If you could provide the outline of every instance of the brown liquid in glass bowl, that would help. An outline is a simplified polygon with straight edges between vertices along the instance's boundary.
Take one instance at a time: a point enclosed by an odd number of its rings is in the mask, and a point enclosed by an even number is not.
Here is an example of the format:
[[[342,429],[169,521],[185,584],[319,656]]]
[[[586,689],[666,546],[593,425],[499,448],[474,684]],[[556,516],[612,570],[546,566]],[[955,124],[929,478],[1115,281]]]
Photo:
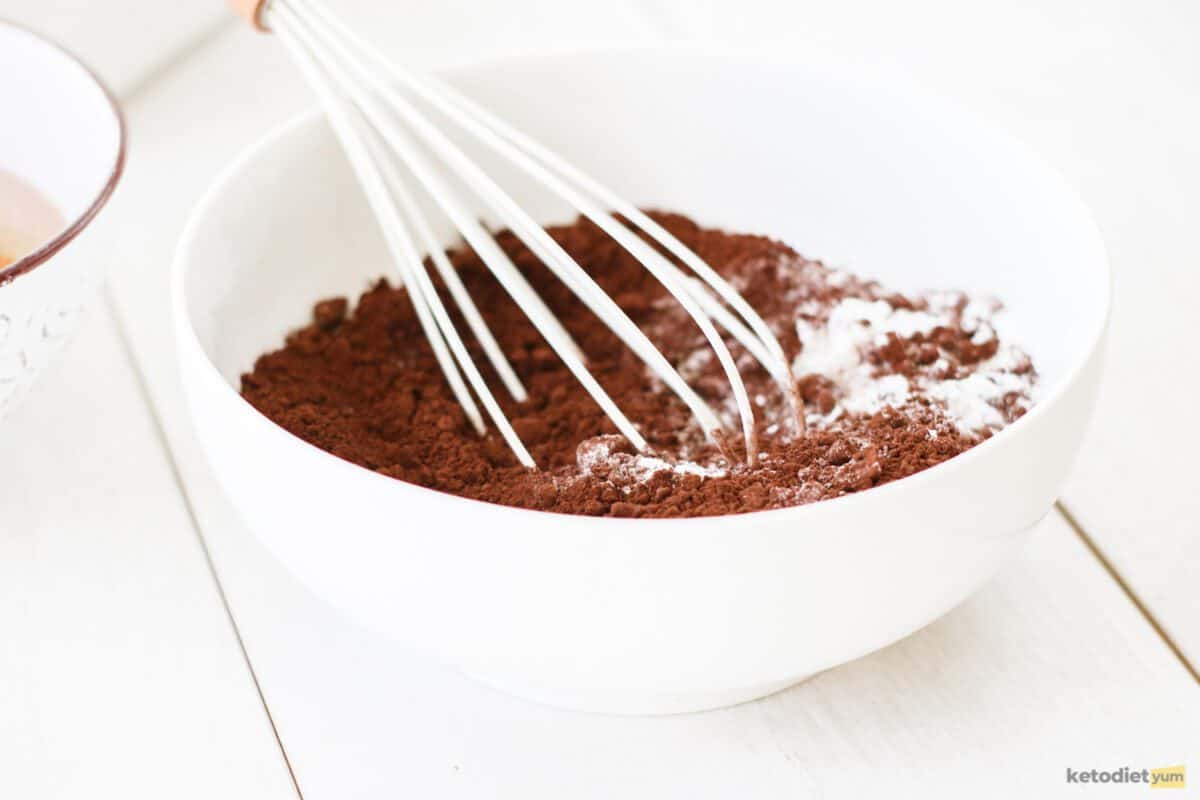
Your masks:
[[[63,215],[45,196],[25,180],[0,168],[0,269],[7,267],[28,253],[34,251],[61,231],[64,225]]]

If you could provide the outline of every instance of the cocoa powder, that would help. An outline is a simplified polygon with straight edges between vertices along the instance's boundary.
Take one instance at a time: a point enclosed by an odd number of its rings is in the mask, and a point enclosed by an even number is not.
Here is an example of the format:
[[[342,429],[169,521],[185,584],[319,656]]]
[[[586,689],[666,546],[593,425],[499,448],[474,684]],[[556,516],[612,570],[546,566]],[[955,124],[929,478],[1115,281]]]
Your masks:
[[[242,379],[242,393],[258,410],[292,433],[337,456],[393,478],[478,500],[565,513],[635,517],[671,517],[727,514],[802,504],[865,490],[921,471],[970,448],[1027,410],[1033,367],[1017,350],[1005,350],[969,297],[942,293],[935,298],[944,317],[929,323],[930,297],[902,296],[810,260],[771,238],[704,229],[682,216],[660,213],[653,216],[726,277],[771,325],[791,359],[802,365],[817,340],[801,342],[800,330],[822,332],[840,306],[924,322],[924,330],[887,332],[860,346],[862,364],[853,373],[797,375],[809,429],[799,432],[782,391],[734,340],[728,341],[755,405],[760,443],[759,463],[750,468],[736,446],[728,455],[707,440],[684,405],[508,231],[495,237],[586,353],[589,369],[650,442],[652,454],[635,453],[469,248],[450,251],[451,259],[530,394],[522,404],[508,397],[447,296],[446,305],[517,432],[541,469],[522,469],[496,431],[480,438],[468,424],[431,352],[405,290],[381,280],[362,294],[353,310],[343,297],[316,303],[311,324],[289,335],[283,348],[262,356]],[[727,381],[697,327],[637,261],[588,221],[582,220],[547,230],[624,309],[726,421],[731,432],[739,428]],[[988,423],[972,428],[949,412],[972,374],[992,392],[969,408]],[[895,402],[863,404],[851,388],[892,389],[898,379],[907,388]]]

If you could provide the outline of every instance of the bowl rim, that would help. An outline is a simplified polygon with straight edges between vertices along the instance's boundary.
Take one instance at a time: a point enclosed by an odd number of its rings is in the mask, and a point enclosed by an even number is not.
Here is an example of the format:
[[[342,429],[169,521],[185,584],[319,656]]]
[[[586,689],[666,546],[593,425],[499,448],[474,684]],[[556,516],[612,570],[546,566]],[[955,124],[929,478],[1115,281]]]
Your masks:
[[[128,129],[124,115],[113,92],[88,65],[65,47],[24,25],[0,17],[0,27],[16,30],[32,37],[81,69],[101,92],[108,104],[118,128],[116,155],[108,177],[97,195],[79,217],[64,227],[58,234],[35,250],[24,255],[9,265],[0,269],[0,287],[7,285],[20,276],[30,272],[48,261],[77,237],[91,222],[106,204],[113,193],[123,174],[127,157]]]
[[[1073,204],[1097,254],[1095,266],[1101,273],[1103,308],[1079,358],[1072,363],[1055,385],[1023,416],[967,451],[911,475],[870,489],[801,505],[712,516],[648,518],[595,517],[497,504],[440,491],[379,474],[326,451],[283,428],[245,400],[225,378],[199,342],[188,307],[185,276],[200,225],[243,169],[272,145],[325,116],[318,105],[284,120],[242,149],[214,178],[193,208],[178,241],[171,269],[171,300],[178,347],[198,354],[204,373],[216,380],[225,394],[264,432],[314,455],[320,462],[352,479],[373,481],[379,485],[430,493],[448,502],[487,506],[492,513],[575,519],[582,524],[605,525],[613,534],[619,526],[635,525],[644,531],[652,523],[659,532],[684,527],[693,530],[727,524],[734,519],[750,521],[763,519],[765,515],[814,515],[865,503],[878,503],[898,492],[935,479],[951,470],[983,457],[1031,426],[1061,400],[1100,351],[1109,327],[1112,312],[1113,272],[1101,233],[1085,201],[1060,171],[1021,140],[962,105],[912,80],[823,53],[764,54],[742,48],[689,42],[600,44],[573,48],[552,47],[459,62],[434,70],[435,74],[448,77],[489,66],[584,56],[609,56],[624,53],[682,53],[706,59],[722,59],[761,65],[827,71],[845,80],[901,90],[922,101],[936,103],[950,113],[992,135],[996,143],[1035,165]]]

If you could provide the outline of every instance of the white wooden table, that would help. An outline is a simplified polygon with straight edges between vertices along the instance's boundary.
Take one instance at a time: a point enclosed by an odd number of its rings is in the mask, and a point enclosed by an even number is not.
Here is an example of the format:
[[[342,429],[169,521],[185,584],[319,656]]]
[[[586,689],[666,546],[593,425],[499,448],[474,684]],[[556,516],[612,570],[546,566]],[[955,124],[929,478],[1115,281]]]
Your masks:
[[[1078,187],[1100,222],[1118,275],[1113,344],[1099,415],[1058,512],[1045,519],[1031,548],[990,585],[948,617],[894,646],[765,700],[718,712],[648,720],[585,716],[534,706],[482,688],[356,628],[293,581],[242,527],[213,481],[190,431],[173,367],[166,288],[172,248],[191,205],[223,164],[263,132],[311,102],[277,47],[223,20],[214,0],[110,0],[103,9],[82,0],[0,0],[0,16],[27,20],[83,50],[124,95],[133,141],[128,176],[103,220],[97,250],[109,267],[109,285],[63,359],[0,432],[0,798],[238,798],[547,797],[1049,797],[1095,788],[1066,786],[1065,768],[1188,765],[1200,786],[1200,555],[1195,482],[1197,363],[1200,249],[1195,232],[1200,195],[1200,5],[1168,0],[986,4],[933,0],[841,3],[697,0],[637,0],[600,4],[559,0],[342,2],[348,18],[413,64],[443,64],[530,46],[622,39],[709,38],[752,47],[826,50],[910,73],[1025,138]]]

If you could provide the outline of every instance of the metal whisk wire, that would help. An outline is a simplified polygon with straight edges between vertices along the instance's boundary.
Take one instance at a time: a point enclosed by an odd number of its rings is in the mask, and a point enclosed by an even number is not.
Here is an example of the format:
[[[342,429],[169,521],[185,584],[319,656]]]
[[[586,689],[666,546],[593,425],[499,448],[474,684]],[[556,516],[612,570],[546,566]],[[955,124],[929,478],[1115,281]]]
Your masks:
[[[456,176],[595,314],[687,405],[708,437],[723,445],[722,421],[627,315],[532,217],[404,95],[402,88],[433,108],[593,222],[649,271],[693,319],[716,355],[730,385],[739,415],[748,462],[755,463],[757,447],[753,410],[738,368],[714,320],[770,373],[792,405],[798,427],[804,428],[803,412],[784,351],[770,328],[735,289],[687,246],[630,203],[444,83],[397,67],[314,0],[233,0],[250,19],[277,34],[318,97],[375,214],[422,327],[450,387],[475,430],[484,436],[487,429],[471,389],[521,464],[537,467],[479,372],[429,276],[422,257],[423,248],[509,394],[518,401],[526,400],[526,391],[439,244],[400,167],[426,191],[607,416],[639,452],[649,449],[644,437],[589,372],[581,349],[445,178],[443,169]],[[691,277],[645,240],[653,241],[695,274]]]

